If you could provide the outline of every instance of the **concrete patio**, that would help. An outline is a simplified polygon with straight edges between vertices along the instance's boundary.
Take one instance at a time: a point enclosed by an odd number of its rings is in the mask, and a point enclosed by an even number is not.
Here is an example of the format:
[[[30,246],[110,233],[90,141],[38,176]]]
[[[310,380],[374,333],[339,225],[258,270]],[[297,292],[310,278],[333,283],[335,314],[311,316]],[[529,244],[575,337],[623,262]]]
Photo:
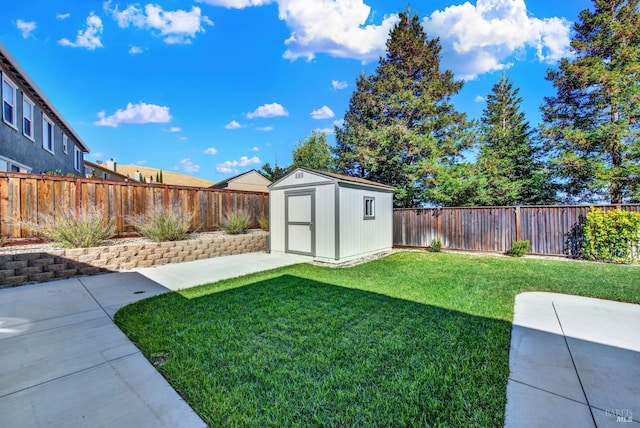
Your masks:
[[[619,427],[622,422],[638,427],[640,423],[640,305],[550,293],[534,293],[518,294],[515,304],[510,356],[510,377],[507,390],[506,427]]]
[[[114,313],[123,306],[141,299],[176,289],[306,261],[306,258],[278,256],[262,253],[252,253],[130,271],[73,278],[0,290],[0,426],[7,427],[198,427],[206,425],[112,321]]]

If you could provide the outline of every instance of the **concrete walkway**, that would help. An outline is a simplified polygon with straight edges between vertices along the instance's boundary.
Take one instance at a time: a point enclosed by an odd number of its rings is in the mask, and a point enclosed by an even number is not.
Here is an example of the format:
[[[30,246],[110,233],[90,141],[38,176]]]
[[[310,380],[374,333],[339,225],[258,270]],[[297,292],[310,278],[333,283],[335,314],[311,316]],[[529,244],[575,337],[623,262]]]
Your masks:
[[[537,292],[519,294],[516,299],[509,360],[510,374],[507,391],[506,427],[518,428],[535,427],[620,427],[623,422],[630,423],[622,426],[640,427],[640,305],[574,296]]]
[[[204,423],[140,352],[112,322],[112,317],[119,308],[135,301],[171,290],[302,262],[309,259],[299,257],[279,256],[262,253],[253,253],[130,271],[75,278],[0,290],[0,427],[202,427]]]

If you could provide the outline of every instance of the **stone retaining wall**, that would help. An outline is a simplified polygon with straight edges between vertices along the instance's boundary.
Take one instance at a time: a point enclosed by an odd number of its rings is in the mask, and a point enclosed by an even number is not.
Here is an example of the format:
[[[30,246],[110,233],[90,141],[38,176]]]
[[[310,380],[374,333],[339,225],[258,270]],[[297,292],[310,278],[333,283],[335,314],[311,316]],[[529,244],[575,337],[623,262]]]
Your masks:
[[[136,268],[198,260],[227,255],[265,251],[268,232],[253,232],[245,235],[215,235],[210,239],[187,240],[171,242],[130,244],[95,247],[82,249],[61,249],[13,254],[0,255],[0,288],[7,288],[31,282],[38,282],[66,278],[79,275],[89,275],[102,272],[126,270]]]

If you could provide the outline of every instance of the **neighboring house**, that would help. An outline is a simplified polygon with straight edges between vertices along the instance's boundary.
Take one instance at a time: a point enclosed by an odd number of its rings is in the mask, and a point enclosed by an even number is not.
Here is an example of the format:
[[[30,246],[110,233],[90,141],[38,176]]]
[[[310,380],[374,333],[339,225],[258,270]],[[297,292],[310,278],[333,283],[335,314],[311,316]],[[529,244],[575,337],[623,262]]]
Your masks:
[[[175,186],[198,187],[209,187],[215,183],[211,181],[171,171],[137,165],[125,165],[117,164],[111,159],[102,164],[113,171],[139,181],[144,177],[144,181],[148,183],[156,183],[156,177],[159,177],[162,171],[162,183]]]
[[[251,170],[246,172],[229,178],[219,182],[212,186],[210,188],[222,189],[257,192],[269,192],[268,187],[272,182],[254,169]]]
[[[101,163],[93,163],[85,160],[84,162],[86,174],[86,176],[90,178],[94,178],[106,180],[123,181],[138,181],[133,178],[127,177],[127,176],[114,171],[113,169],[106,165]]]
[[[0,125],[0,171],[28,172],[33,173],[58,172],[64,175],[71,174],[84,176],[84,153],[90,152],[87,146],[11,55],[2,43],[0,43],[0,70],[2,109]]]

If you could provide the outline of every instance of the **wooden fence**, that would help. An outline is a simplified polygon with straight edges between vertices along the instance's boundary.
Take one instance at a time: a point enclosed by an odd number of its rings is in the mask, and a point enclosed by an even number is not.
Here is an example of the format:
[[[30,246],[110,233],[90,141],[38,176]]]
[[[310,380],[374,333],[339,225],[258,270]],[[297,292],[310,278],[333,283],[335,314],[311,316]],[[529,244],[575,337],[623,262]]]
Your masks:
[[[252,227],[257,227],[259,219],[268,217],[268,193],[231,191],[214,189],[164,185],[70,177],[2,172],[0,176],[0,240],[28,238],[32,235],[24,226],[24,222],[37,222],[41,215],[64,215],[71,210],[79,212],[86,207],[97,207],[102,210],[106,218],[113,219],[116,227],[116,233],[120,235],[135,231],[127,219],[157,207],[167,208],[174,207],[193,214],[191,225],[192,230],[209,231],[219,229],[226,214],[239,210],[245,210],[252,216]]]
[[[533,254],[579,256],[582,235],[581,225],[591,206],[524,206],[522,207],[479,207],[457,208],[394,209],[393,241],[395,246],[422,247],[430,247],[433,241],[440,239],[445,249],[468,251],[506,253],[511,247],[512,241],[521,240],[530,240]],[[640,204],[634,205],[604,205],[595,207],[605,210],[620,208],[629,211],[640,212]]]

